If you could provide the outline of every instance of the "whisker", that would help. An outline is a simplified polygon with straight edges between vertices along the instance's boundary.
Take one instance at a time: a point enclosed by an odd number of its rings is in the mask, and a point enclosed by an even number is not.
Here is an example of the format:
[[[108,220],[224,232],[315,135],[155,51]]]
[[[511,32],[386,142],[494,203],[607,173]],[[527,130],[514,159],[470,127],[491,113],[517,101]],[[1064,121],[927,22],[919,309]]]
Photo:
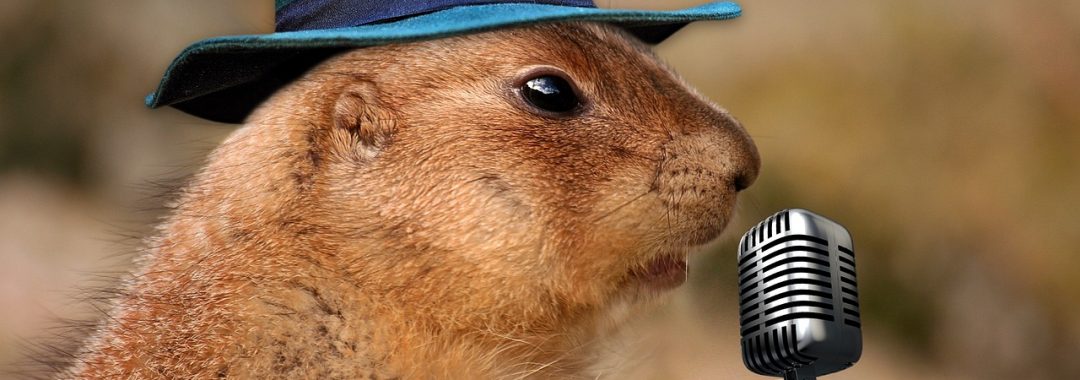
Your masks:
[[[616,207],[610,211],[602,215],[598,218],[593,221],[594,223],[602,220],[612,215],[628,205],[638,200],[652,192],[652,189],[634,197],[626,202]]]

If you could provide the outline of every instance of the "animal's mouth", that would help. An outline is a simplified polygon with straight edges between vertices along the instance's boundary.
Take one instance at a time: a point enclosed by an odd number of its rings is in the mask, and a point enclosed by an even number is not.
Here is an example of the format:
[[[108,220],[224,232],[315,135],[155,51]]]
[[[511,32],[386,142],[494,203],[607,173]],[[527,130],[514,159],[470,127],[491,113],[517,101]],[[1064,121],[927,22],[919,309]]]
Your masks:
[[[631,277],[635,279],[637,283],[646,288],[661,291],[673,289],[681,285],[686,281],[688,268],[686,254],[682,255],[665,255],[655,258],[641,266],[634,268],[631,272]]]

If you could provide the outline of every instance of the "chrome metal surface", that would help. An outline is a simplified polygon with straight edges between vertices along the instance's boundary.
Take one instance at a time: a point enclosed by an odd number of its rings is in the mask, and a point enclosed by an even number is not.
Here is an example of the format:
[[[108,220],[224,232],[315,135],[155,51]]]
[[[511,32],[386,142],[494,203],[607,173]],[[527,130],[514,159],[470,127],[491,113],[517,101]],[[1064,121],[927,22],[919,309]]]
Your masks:
[[[774,214],[748,231],[740,240],[738,256],[740,298],[740,320],[744,363],[753,372],[764,375],[781,377],[798,373],[801,380],[838,371],[853,365],[860,357],[862,344],[854,250],[850,233],[839,224],[807,210],[791,209]]]

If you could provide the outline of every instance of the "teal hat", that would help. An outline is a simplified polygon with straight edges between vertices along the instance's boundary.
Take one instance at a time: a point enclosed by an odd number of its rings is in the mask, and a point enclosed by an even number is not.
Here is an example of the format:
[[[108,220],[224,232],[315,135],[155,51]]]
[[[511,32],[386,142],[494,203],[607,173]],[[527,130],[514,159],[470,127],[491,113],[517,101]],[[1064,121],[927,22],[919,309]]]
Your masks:
[[[277,89],[299,76],[313,65],[344,49],[431,39],[504,27],[544,22],[575,21],[605,22],[619,25],[647,43],[659,43],[688,23],[699,20],[719,20],[737,17],[742,12],[736,3],[717,2],[675,11],[655,11],[596,8],[592,0],[535,0],[531,1],[451,0],[402,1],[396,0],[276,0],[276,31],[270,34],[215,37],[197,42],[183,50],[167,69],[157,89],[146,97],[146,105],[152,108],[171,106],[193,115],[217,122],[240,123],[256,107]]]

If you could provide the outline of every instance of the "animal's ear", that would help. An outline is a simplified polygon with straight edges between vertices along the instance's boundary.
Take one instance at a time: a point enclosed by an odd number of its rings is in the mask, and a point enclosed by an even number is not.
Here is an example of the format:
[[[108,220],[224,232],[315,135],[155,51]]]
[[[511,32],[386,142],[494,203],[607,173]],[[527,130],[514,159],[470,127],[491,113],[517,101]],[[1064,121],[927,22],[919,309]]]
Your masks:
[[[333,113],[334,129],[339,132],[344,131],[348,133],[360,155],[365,158],[373,158],[380,151],[390,144],[395,127],[394,114],[379,104],[377,85],[366,80],[348,85],[342,92],[335,104]]]

